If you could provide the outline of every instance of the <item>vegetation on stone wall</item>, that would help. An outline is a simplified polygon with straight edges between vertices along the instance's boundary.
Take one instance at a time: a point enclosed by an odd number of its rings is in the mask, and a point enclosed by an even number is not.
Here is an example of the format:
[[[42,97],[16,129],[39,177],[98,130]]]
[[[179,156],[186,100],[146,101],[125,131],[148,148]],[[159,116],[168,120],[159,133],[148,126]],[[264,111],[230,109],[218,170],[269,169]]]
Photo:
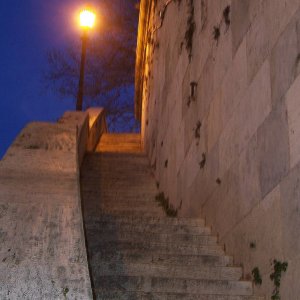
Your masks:
[[[194,130],[194,134],[195,138],[199,141],[200,139],[200,131],[202,124],[200,121],[198,121]]]
[[[173,208],[172,204],[169,203],[169,199],[165,197],[164,193],[162,192],[158,194],[157,194],[155,198],[155,199],[163,209],[166,215],[170,217],[177,217],[178,211],[178,210]]]
[[[202,159],[199,164],[201,170],[202,169],[205,167],[206,161],[206,154],[204,153],[202,153]]]
[[[230,13],[231,10],[229,5],[228,5],[224,8],[223,12],[222,17],[218,25],[217,23],[213,28],[213,36],[214,40],[218,43],[219,40],[221,35],[221,30],[222,24],[226,23],[225,24],[226,28],[225,31],[226,33],[229,28],[230,24],[231,24]]]
[[[214,26],[213,31],[213,37],[216,42],[218,42],[220,37],[220,27],[218,26]]]
[[[190,83],[190,94],[188,98],[187,104],[188,108],[193,100],[194,103],[196,100],[197,83],[198,82],[193,81],[191,82]]]
[[[227,27],[228,30],[228,26],[229,28],[231,22],[230,17],[230,7],[228,4],[228,7],[227,5],[223,11],[223,18]]]
[[[281,298],[280,293],[280,289],[282,273],[286,272],[287,271],[288,263],[286,262],[281,262],[274,259],[273,262],[273,272],[270,276],[270,278],[273,282],[275,287],[273,291],[273,294],[271,298],[273,300],[280,300]]]
[[[262,284],[262,280],[259,269],[260,268],[257,267],[253,268],[252,272],[251,272],[253,277],[253,281],[255,285],[260,285]]]
[[[185,34],[185,43],[186,49],[188,53],[189,59],[190,62],[192,57],[193,39],[194,34],[196,26],[196,25],[194,17],[194,0],[189,0],[188,7],[189,5],[189,13],[187,22],[187,26]]]

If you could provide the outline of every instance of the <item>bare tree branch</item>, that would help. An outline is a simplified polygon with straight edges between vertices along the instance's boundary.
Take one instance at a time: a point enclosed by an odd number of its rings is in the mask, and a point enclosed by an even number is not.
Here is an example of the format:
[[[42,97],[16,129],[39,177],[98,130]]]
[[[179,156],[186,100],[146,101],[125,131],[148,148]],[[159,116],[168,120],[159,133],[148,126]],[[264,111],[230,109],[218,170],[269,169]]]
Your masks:
[[[134,76],[135,54],[137,30],[138,11],[136,8],[136,0],[103,0],[99,2],[99,8],[103,13],[103,19],[102,21],[105,25],[106,31],[97,33],[95,38],[89,42],[87,59],[86,64],[84,94],[84,109],[93,106],[102,106],[107,110],[108,120],[110,130],[118,131],[123,130],[137,130],[138,124],[134,117],[133,91],[134,87]],[[75,103],[77,93],[79,73],[80,54],[81,48],[78,41],[66,49],[53,49],[48,51],[47,55],[48,67],[44,75],[46,86],[54,91],[63,98],[73,98]]]

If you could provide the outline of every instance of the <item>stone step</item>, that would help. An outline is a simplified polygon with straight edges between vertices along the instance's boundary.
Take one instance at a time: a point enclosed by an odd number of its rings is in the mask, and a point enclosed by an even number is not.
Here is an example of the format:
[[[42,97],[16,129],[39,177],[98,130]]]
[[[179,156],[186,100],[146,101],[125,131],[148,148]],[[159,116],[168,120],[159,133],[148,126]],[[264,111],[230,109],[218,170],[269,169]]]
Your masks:
[[[85,204],[85,207],[88,207],[95,206],[95,209],[99,209],[103,211],[108,211],[115,210],[113,211],[126,210],[124,211],[130,210],[135,212],[137,211],[150,213],[151,211],[160,213],[163,212],[162,208],[150,202],[134,201],[114,201],[116,200],[108,201],[109,200],[103,201],[95,199],[93,199],[95,200]]]
[[[129,201],[127,200],[135,201],[150,202],[150,203],[158,205],[156,201],[155,200],[156,193],[150,190],[146,191],[133,191],[129,189],[123,191],[119,190],[115,192],[93,191],[91,191],[85,188],[86,189],[82,189],[82,193],[83,191],[90,201],[90,197],[94,198],[98,198],[101,197],[101,201],[103,201],[113,199],[117,199],[120,201]]]
[[[104,209],[131,209],[129,210],[144,209],[145,211],[152,210],[158,210],[162,211],[162,208],[155,203],[150,200],[146,201],[142,198],[141,200],[126,199],[124,200],[112,198],[107,198],[103,199],[102,197],[93,197],[89,203],[87,203],[87,205],[91,204],[92,205],[98,205],[96,206],[101,207]]]
[[[147,163],[132,164],[128,163],[128,161],[126,165],[121,162],[115,163],[117,162],[107,164],[105,163],[98,163],[98,164],[92,160],[91,159],[90,165],[86,164],[84,168],[82,170],[82,174],[87,174],[85,175],[90,176],[92,175],[87,172],[90,170],[99,171],[100,173],[104,173],[113,176],[121,176],[125,174],[123,173],[128,173],[128,175],[135,176],[136,176],[136,172],[140,174],[145,174],[151,176],[153,176],[152,170],[147,167],[149,166],[145,164]]]
[[[108,291],[96,290],[95,289],[96,299],[97,300],[129,300],[137,299],[142,300],[265,300],[265,298],[256,296],[239,296],[217,295],[204,295],[196,294],[174,293],[163,293],[147,292],[149,293],[143,292],[128,292],[112,290]]]
[[[119,175],[119,177],[108,176],[104,174],[99,174],[99,176],[93,178],[86,176],[81,180],[84,184],[82,187],[86,189],[89,187],[99,188],[99,184],[106,188],[101,190],[107,192],[111,192],[108,186],[117,186],[124,187],[124,191],[128,189],[134,191],[143,191],[144,188],[148,190],[153,191],[159,192],[156,186],[153,181],[153,178],[142,175],[134,177],[129,175],[127,176],[124,175],[122,179]]]
[[[111,204],[107,203],[100,203],[96,206],[99,210],[99,214],[104,213],[111,213],[112,215],[128,213],[133,214],[146,216],[147,215],[154,215],[163,216],[164,214],[163,210],[159,207],[156,207],[150,204],[146,205],[135,205],[130,206],[125,204],[121,205],[116,205],[112,203]],[[88,209],[89,205],[88,204],[84,206]],[[91,209],[94,207],[92,206],[89,208]]]
[[[214,280],[196,279],[171,278],[143,276],[97,276],[93,281],[95,289],[100,289],[104,291],[114,290],[117,291],[133,291],[148,292],[171,293],[180,293],[210,295],[236,295],[243,296],[241,295],[251,296],[253,291],[251,282],[241,281]]]
[[[109,151],[118,152],[134,152],[132,153],[138,152],[138,153],[142,151],[141,146],[141,138],[140,134],[116,134],[118,133],[113,134],[109,133],[111,134],[103,134],[100,139],[100,141],[96,149],[97,152],[111,152]]]
[[[127,159],[113,160],[105,161],[105,158],[100,158],[99,160],[96,156],[95,158],[85,158],[85,164],[83,168],[82,167],[82,172],[87,172],[92,169],[95,170],[102,172],[112,173],[112,171],[117,170],[121,172],[125,172],[126,171],[134,175],[134,171],[133,173],[132,170],[142,173],[147,174],[153,174],[152,170],[149,167],[149,163],[147,160],[131,161]]]
[[[133,223],[121,222],[110,222],[98,220],[93,222],[89,221],[86,222],[86,229],[95,228],[100,228],[106,231],[114,231],[118,232],[127,231],[142,233],[146,232],[150,233],[175,234],[180,234],[207,235],[211,234],[211,229],[208,227],[193,226],[181,225],[173,225],[151,224],[144,223],[144,224],[139,223],[137,224]]]
[[[98,228],[91,228],[89,225],[85,228],[88,229],[89,235],[90,237],[95,236],[93,237],[101,236],[102,241],[133,241],[137,243],[143,243],[146,239],[147,243],[162,244],[184,245],[193,246],[213,245],[217,245],[218,240],[216,236],[208,235],[201,235],[179,234],[175,234],[153,233],[143,232],[142,236],[139,232],[120,230],[122,231],[107,231],[106,229]]]
[[[145,164],[149,166],[149,160],[147,156],[143,153],[129,153],[109,152],[102,153],[96,152],[92,153],[89,153],[85,155],[85,162],[87,165],[90,161],[95,160],[97,164],[104,163],[108,164],[107,163],[111,162],[115,163],[119,161],[124,163],[125,166],[126,163],[139,164]]]
[[[158,190],[148,159],[141,151],[140,135],[104,134],[97,148],[99,152],[86,155],[81,172],[81,190],[83,198],[83,209],[89,261],[96,299],[142,299],[175,300],[179,299],[222,300],[259,300],[260,298],[252,297],[252,283],[240,281],[243,269],[233,266],[233,258],[225,255],[223,247],[217,244],[218,238],[212,235],[210,228],[206,227],[203,219],[169,218],[155,200]]]
[[[138,224],[156,225],[160,225],[167,226],[165,225],[174,226],[180,225],[187,226],[194,226],[205,227],[205,223],[204,219],[198,218],[181,218],[183,217],[176,218],[151,216],[144,217],[146,216],[133,215],[127,214],[129,215],[121,215],[115,216],[108,214],[104,214],[100,217],[91,217],[88,221],[96,222],[100,220],[103,222],[123,223]]]
[[[127,208],[123,210],[109,209],[101,210],[103,209],[97,210],[92,210],[92,207],[87,206],[89,205],[84,204],[84,207],[86,207],[90,214],[89,217],[92,220],[96,218],[100,218],[107,217],[112,219],[114,218],[118,218],[130,215],[130,216],[139,218],[143,219],[143,218],[147,219],[152,217],[161,218],[165,216],[165,214],[161,209],[159,210],[151,211],[137,210],[133,210],[127,207]]]
[[[99,249],[89,249],[89,254],[92,261],[95,266],[101,265],[102,261],[110,262],[123,263],[124,265],[132,263],[139,263],[144,264],[157,263],[161,265],[190,266],[198,266],[199,268],[208,266],[217,267],[229,266],[233,266],[233,259],[231,256],[223,255],[190,255],[184,254],[180,255],[169,253],[157,252],[159,251],[154,252],[147,249],[142,252],[137,250],[131,249],[121,251],[115,248],[112,252],[104,251],[99,251]]]
[[[108,251],[112,252],[116,250],[123,251],[130,250],[130,249],[134,250],[145,251],[150,250],[154,251],[167,253],[171,254],[186,255],[220,255],[224,254],[223,247],[216,245],[189,245],[179,242],[167,242],[161,243],[154,241],[150,241],[146,240],[137,242],[133,241],[121,240],[102,240],[100,235],[98,240],[96,236],[87,234],[87,238],[89,239],[88,246],[92,249],[98,250],[99,252],[103,252]]]
[[[136,263],[128,263],[124,264],[121,262],[108,262],[102,261],[98,268],[94,268],[94,276],[113,276],[117,275],[128,276],[143,276],[156,277],[175,278],[179,278],[217,280],[240,280],[242,276],[242,269],[238,267],[211,267],[187,266],[165,265],[158,264],[152,263],[148,264]]]

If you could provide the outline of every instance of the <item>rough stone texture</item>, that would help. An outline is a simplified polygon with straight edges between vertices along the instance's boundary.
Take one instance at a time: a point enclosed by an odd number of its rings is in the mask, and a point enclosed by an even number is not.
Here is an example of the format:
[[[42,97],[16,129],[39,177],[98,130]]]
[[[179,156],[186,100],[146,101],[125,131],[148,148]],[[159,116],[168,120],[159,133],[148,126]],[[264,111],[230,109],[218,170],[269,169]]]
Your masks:
[[[102,135],[99,144],[97,145],[95,150],[98,151],[102,150],[108,152],[114,151],[115,152],[125,152],[123,151],[132,152],[137,152],[137,153],[141,152],[141,139],[140,134],[107,134],[107,133]]]
[[[217,237],[212,235],[210,228],[206,227],[203,219],[167,217],[161,207],[155,201],[155,197],[159,191],[155,185],[155,181],[146,156],[141,152],[135,151],[140,145],[140,140],[128,134],[106,134],[104,138],[105,142],[100,140],[97,152],[86,155],[82,168],[81,179],[81,186],[83,201],[83,209],[89,261],[96,299],[195,299],[260,300],[252,295],[252,282],[241,281],[242,269],[231,265],[231,258],[226,256],[222,248],[217,242]]]
[[[297,24],[296,19],[299,23],[300,19],[300,12],[299,15],[299,19],[297,18],[293,20],[289,24],[279,38],[271,53],[270,61],[271,63],[271,71],[272,93],[272,100],[276,106],[286,92],[289,87],[294,80],[296,71],[297,63],[297,57],[299,53],[297,42]]]
[[[259,129],[258,132],[258,145],[260,160],[260,181],[263,197],[279,183],[284,175],[286,175],[289,169],[289,151],[288,130],[285,105],[280,102],[274,109]]]
[[[289,146],[290,156],[290,167],[293,168],[300,160],[300,123],[300,107],[299,103],[300,87],[300,76],[298,76],[291,87],[286,96],[286,102],[288,118],[289,134],[289,142],[290,148]]]
[[[300,189],[300,179],[299,175],[300,169],[299,163],[280,184],[281,201],[282,219],[283,244],[283,248],[285,256],[292,259],[299,256],[300,246],[299,234],[300,218],[300,205],[299,201]]]
[[[244,37],[250,25],[249,8],[249,3],[253,1],[249,0],[246,0],[242,1],[238,0],[233,0],[232,3],[232,14],[231,12],[232,20],[232,31],[233,37],[232,41],[233,45],[233,52],[235,53],[237,49]]]
[[[86,252],[81,207],[79,184],[79,165],[87,146],[88,136],[88,119],[86,113],[78,112],[66,112],[57,124],[43,123],[30,123],[21,132],[0,162],[0,298],[9,299],[92,299],[91,287]],[[96,123],[100,117],[99,113],[95,118]],[[94,144],[99,142],[94,138]]]
[[[298,247],[292,240],[300,230],[296,218],[288,216],[297,211],[298,193],[292,193],[298,175],[296,170],[300,160],[299,97],[300,7],[299,0],[265,0],[171,1],[167,7],[162,27],[154,32],[150,29],[160,23],[158,16],[165,2],[161,0],[151,11],[148,24],[149,40],[154,42],[148,44],[144,70],[139,70],[146,75],[151,74],[143,83],[143,97],[139,99],[143,106],[142,125],[142,144],[151,160],[156,179],[174,206],[179,207],[181,216],[203,216],[219,235],[229,251],[247,266],[244,275],[249,275],[254,266],[262,267],[264,279],[269,277],[268,260],[275,258],[297,262],[296,254]],[[291,280],[291,291],[286,284],[282,288],[282,295],[292,300],[300,293],[299,288],[287,273],[285,277]],[[291,229],[286,240],[276,238],[271,226],[264,226],[264,220],[279,221],[274,227],[281,231]],[[193,35],[189,36],[188,21],[191,3],[194,3],[194,13],[195,29]],[[255,254],[244,242],[247,234],[253,235],[257,229]],[[272,290],[271,284],[264,284],[257,292],[270,298]],[[230,24],[226,24],[223,14],[226,5],[230,6]],[[193,43],[190,61],[186,47],[186,42],[191,36]],[[192,98],[190,86],[192,82],[197,84],[195,94]],[[200,130],[195,134],[196,122],[201,122]],[[261,245],[266,245],[275,251],[265,251]],[[218,28],[220,35],[214,38],[214,28]],[[285,196],[289,199],[283,206]],[[293,275],[298,272],[291,267]],[[286,246],[291,251],[282,251]],[[168,159],[168,167],[163,166]],[[267,215],[274,213],[273,218]],[[201,154],[205,154],[204,162]]]

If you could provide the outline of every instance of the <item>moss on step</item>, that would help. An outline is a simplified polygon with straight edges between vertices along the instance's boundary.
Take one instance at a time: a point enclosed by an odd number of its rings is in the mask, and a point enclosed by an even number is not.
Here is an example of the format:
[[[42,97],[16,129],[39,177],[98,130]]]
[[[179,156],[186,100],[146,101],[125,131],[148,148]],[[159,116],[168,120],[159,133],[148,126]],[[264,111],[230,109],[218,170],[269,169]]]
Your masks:
[[[163,209],[165,212],[167,216],[172,217],[177,217],[177,213],[178,213],[177,209],[173,209],[175,208],[169,203],[169,199],[165,197],[164,193],[162,192],[158,194],[157,194],[155,198],[155,199]]]

